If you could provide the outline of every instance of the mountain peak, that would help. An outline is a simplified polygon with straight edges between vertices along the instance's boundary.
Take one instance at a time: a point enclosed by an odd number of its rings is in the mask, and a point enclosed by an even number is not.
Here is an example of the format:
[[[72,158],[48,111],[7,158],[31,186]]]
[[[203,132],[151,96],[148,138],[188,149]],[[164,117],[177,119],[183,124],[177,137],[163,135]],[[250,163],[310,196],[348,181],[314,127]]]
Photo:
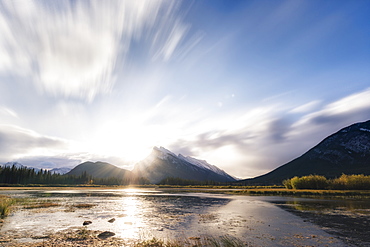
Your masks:
[[[15,161],[16,162],[8,162],[1,166],[6,167],[10,167],[15,166],[17,168],[23,168],[27,167],[25,166],[20,163]]]
[[[215,166],[209,164],[204,160],[199,160],[188,156],[186,157],[181,154],[177,155],[163,147],[153,147],[153,151],[147,158],[135,165],[134,173],[141,174],[149,179],[151,182],[156,183],[165,178],[170,177],[194,180],[202,181],[211,180],[220,182],[235,181],[235,178]]]
[[[161,146],[159,148],[155,146],[154,148],[153,146],[153,151],[158,158],[162,159],[162,160],[167,158],[168,155],[175,156],[177,155],[167,149]]]
[[[57,168],[54,168],[49,171],[53,174],[58,174],[62,175],[67,173],[72,170],[71,168],[67,167],[61,167]]]
[[[131,173],[130,171],[123,169],[109,163],[105,162],[98,161],[96,162],[87,161],[78,165],[67,173],[68,175],[72,175],[79,176],[83,174],[83,172],[86,172],[96,178],[107,178],[112,177],[123,178],[128,177]]]

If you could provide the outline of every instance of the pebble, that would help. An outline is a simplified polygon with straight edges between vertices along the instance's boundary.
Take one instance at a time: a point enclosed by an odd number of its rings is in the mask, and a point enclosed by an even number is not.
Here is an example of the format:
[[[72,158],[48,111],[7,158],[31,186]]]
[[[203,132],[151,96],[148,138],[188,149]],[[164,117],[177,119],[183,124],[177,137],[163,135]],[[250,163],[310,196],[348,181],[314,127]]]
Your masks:
[[[84,221],[83,224],[83,226],[92,224],[92,221]]]
[[[105,238],[111,237],[115,235],[115,233],[108,231],[107,231],[100,233],[98,236],[98,238],[103,239],[107,239]]]

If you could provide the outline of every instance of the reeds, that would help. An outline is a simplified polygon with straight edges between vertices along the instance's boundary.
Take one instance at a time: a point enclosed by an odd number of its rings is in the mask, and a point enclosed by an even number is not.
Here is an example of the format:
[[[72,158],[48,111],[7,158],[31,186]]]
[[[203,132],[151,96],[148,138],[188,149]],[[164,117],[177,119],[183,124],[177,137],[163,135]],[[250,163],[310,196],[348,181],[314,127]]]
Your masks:
[[[3,218],[9,214],[12,206],[13,205],[15,204],[15,200],[11,198],[5,197],[0,197],[0,218]]]

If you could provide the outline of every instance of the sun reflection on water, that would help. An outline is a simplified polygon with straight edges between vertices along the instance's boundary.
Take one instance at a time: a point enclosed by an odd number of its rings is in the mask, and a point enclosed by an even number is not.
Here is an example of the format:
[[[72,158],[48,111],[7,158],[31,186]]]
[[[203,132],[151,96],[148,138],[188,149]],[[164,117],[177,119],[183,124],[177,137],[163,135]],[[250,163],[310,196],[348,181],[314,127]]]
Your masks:
[[[125,192],[126,196],[123,196],[117,204],[117,211],[121,212],[121,213],[113,224],[114,224],[115,228],[115,232],[118,237],[126,238],[133,238],[137,239],[140,238],[142,232],[145,227],[145,223],[143,217],[143,212],[144,204],[142,198],[135,195],[138,191],[134,189],[126,189]]]

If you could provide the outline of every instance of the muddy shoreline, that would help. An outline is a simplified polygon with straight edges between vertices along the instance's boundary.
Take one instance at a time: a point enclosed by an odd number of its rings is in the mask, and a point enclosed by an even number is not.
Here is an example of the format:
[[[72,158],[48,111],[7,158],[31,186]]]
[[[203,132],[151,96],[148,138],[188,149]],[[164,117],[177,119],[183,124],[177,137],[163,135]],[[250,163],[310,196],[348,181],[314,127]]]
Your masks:
[[[370,246],[370,236],[368,230],[370,227],[370,218],[368,215],[356,216],[336,214],[326,214],[321,212],[307,211],[298,210],[288,205],[279,205],[279,207],[293,214],[298,216],[307,221],[317,225],[321,227],[325,231],[332,235],[336,236],[344,242],[350,245],[361,246],[361,247]]]
[[[99,247],[100,246],[134,246],[136,243],[126,241],[120,238],[112,237],[104,239],[97,236],[103,232],[99,231],[95,231],[87,230],[81,227],[80,229],[73,228],[55,233],[50,235],[32,235],[28,236],[27,241],[23,240],[22,242],[18,242],[17,235],[4,237],[0,237],[0,246],[5,247],[41,247],[72,246],[81,246],[79,247],[95,246]]]

